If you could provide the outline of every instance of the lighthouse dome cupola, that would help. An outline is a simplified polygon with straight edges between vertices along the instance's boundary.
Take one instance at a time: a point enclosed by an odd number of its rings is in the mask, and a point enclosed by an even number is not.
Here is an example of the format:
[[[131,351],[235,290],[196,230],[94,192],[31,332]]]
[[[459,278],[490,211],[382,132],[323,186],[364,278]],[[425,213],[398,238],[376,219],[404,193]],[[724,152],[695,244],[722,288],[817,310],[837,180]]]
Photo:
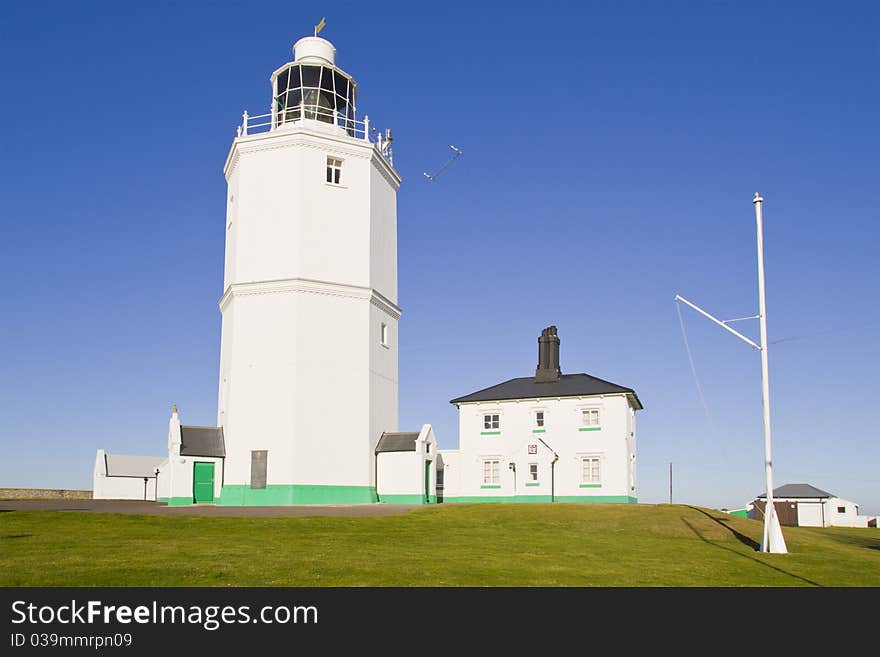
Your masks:
[[[315,61],[319,63],[325,63],[331,66],[335,66],[335,54],[336,50],[332,43],[320,37],[315,36],[311,37],[307,36],[300,39],[293,45],[294,60],[298,62],[304,62]]]
[[[348,133],[353,134],[355,122],[356,83],[350,76],[335,65],[335,47],[328,40],[315,36],[308,36],[298,40],[293,47],[294,61],[283,66],[273,73],[271,80],[273,95],[272,109],[274,129],[304,121],[314,121],[338,126]]]

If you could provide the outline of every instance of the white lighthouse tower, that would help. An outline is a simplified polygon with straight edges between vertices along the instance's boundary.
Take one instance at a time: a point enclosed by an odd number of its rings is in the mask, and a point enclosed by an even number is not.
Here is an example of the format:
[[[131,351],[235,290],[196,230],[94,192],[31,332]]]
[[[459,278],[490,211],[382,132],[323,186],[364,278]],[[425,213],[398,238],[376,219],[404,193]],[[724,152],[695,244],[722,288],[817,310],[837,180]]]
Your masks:
[[[223,168],[228,183],[224,291],[219,303],[222,316],[218,419],[226,444],[219,504],[299,504],[366,503],[376,501],[375,450],[382,433],[398,430],[397,271],[396,194],[401,179],[393,167],[390,132],[372,141],[368,118],[357,120],[355,80],[335,65],[335,47],[318,36],[301,38],[294,46],[294,59],[271,74],[272,103],[269,115],[245,117]]]

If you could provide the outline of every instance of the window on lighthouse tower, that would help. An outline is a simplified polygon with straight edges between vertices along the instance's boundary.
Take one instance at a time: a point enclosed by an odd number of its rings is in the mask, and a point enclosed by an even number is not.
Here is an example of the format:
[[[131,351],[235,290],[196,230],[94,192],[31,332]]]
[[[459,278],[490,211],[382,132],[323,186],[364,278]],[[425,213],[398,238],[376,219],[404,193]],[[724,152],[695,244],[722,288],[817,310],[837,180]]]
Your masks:
[[[341,185],[341,178],[342,160],[331,157],[327,157],[326,166],[326,182],[332,184]]]

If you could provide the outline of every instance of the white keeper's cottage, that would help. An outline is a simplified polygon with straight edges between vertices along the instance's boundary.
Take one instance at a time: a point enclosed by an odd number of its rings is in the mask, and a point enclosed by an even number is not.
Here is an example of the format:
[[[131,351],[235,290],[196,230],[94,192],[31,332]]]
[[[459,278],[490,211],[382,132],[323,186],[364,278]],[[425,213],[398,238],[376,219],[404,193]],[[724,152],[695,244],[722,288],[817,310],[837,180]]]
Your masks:
[[[244,116],[223,168],[227,183],[225,228],[226,246],[223,291],[219,304],[222,316],[217,425],[213,427],[182,426],[175,406],[169,425],[168,455],[156,469],[152,496],[170,504],[264,505],[366,503],[382,501],[383,488],[390,502],[426,503],[435,500],[436,444],[430,424],[413,434],[398,433],[398,366],[397,191],[402,180],[394,168],[390,131],[376,133],[366,116],[361,121],[356,114],[357,83],[335,63],[336,47],[316,36],[301,38],[294,46],[294,59],[271,74],[271,112],[261,116]],[[143,482],[127,487],[143,496]],[[94,487],[119,492],[126,487]]]
[[[636,503],[636,411],[643,408],[634,390],[585,374],[561,374],[559,360],[560,342],[555,325],[544,330],[539,338],[539,362],[534,376],[519,377],[450,401],[459,408],[459,450],[441,450],[441,482],[437,491],[443,502],[553,502]]]

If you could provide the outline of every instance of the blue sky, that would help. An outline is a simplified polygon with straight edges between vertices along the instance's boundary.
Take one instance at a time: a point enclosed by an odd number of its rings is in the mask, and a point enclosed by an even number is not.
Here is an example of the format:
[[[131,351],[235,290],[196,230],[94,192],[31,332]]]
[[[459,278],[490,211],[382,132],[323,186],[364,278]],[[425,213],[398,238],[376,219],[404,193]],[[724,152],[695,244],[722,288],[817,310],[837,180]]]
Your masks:
[[[224,161],[242,111],[264,113],[270,101],[268,75],[291,57],[290,45],[326,15],[325,36],[337,46],[337,63],[359,82],[359,113],[395,133],[395,163],[404,180],[398,198],[400,306],[400,427],[407,430],[431,422],[444,449],[457,446],[457,412],[448,400],[507,379],[534,373],[540,329],[558,326],[563,373],[586,372],[635,389],[646,407],[639,415],[639,499],[644,502],[667,501],[669,462],[675,463],[674,501],[735,509],[764,490],[759,354],[690,310],[683,315],[712,422],[707,420],[691,374],[673,299],[677,292],[725,319],[757,312],[754,191],[764,202],[769,339],[770,372],[775,483],[807,482],[861,504],[863,513],[880,514],[878,408],[878,238],[880,7],[875,3],[728,2],[474,3],[335,3],[305,8],[245,3],[8,3],[0,29],[0,125],[4,126],[0,266],[7,291],[0,314],[0,486],[90,487],[94,451],[163,454],[172,401],[188,424],[213,424],[216,416],[225,201]],[[421,176],[447,161],[453,142],[465,153],[433,183]],[[757,340],[756,321],[738,327]]]

